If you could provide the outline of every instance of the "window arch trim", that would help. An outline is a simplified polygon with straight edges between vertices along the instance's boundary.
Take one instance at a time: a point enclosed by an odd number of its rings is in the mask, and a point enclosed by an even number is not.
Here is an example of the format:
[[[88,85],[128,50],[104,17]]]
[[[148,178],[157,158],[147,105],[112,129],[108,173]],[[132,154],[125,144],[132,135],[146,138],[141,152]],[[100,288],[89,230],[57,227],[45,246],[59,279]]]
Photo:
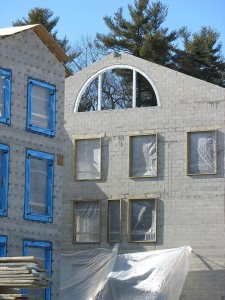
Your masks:
[[[155,93],[157,101],[157,106],[160,106],[160,99],[158,91],[155,84],[152,79],[141,70],[137,68],[130,65],[118,64],[116,65],[114,65],[106,67],[100,70],[96,73],[91,76],[85,83],[82,87],[78,94],[77,98],[75,101],[74,108],[73,112],[78,112],[79,105],[83,94],[86,89],[91,82],[95,79],[99,77],[101,78],[101,75],[107,71],[109,70],[118,69],[126,69],[133,70],[133,80],[135,76],[136,78],[136,73],[139,73],[146,78],[151,85]],[[100,106],[98,102],[98,111],[102,109],[99,109]],[[133,103],[132,108],[134,104],[134,100],[133,98]]]

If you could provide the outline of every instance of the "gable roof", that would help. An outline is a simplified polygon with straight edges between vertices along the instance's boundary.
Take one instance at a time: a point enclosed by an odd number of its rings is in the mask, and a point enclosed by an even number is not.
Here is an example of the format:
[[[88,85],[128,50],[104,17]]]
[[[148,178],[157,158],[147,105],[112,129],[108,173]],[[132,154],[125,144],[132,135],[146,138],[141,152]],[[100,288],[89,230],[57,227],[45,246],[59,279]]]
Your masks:
[[[32,25],[18,26],[6,28],[1,28],[0,31],[0,37],[5,37],[9,36],[28,30],[33,30],[43,42],[55,56],[58,60],[64,64],[68,62],[70,59],[69,57],[48,31],[45,29],[43,25],[39,24],[34,24]],[[67,67],[66,70],[67,75],[71,75],[71,73]]]

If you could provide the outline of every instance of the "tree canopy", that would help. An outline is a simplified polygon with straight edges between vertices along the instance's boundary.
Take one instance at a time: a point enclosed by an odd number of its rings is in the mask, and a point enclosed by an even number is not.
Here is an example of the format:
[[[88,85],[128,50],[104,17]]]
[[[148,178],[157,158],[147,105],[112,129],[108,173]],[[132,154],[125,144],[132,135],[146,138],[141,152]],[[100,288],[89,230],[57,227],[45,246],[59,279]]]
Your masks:
[[[183,41],[184,49],[180,50],[178,48],[177,53],[175,60],[176,61],[178,70],[182,72],[197,78],[202,79],[215,84],[225,87],[225,62],[223,57],[221,53],[222,48],[222,44],[217,42],[220,35],[216,30],[211,28],[212,27],[203,26],[199,32],[191,34],[185,27],[181,32],[184,42]]]
[[[73,70],[77,71],[101,58],[104,55],[111,51],[119,52],[122,51],[147,60],[173,69],[206,81],[225,87],[225,60],[221,53],[222,45],[219,41],[220,33],[211,27],[203,26],[199,32],[193,33],[189,32],[186,27],[170,31],[164,24],[168,14],[168,6],[164,4],[159,0],[134,0],[134,4],[128,4],[128,10],[129,16],[125,19],[122,7],[115,12],[113,17],[105,16],[104,21],[109,30],[108,34],[97,33],[96,38],[83,37],[76,44],[75,48],[73,49],[67,37],[59,38],[56,28],[59,21],[59,16],[54,16],[54,12],[48,8],[35,7],[29,11],[27,16],[13,22],[13,26],[40,23],[48,30],[71,59],[68,67],[72,66]]]
[[[58,16],[54,16],[54,12],[48,8],[35,7],[31,9],[30,9],[27,17],[24,17],[13,22],[13,26],[17,26],[33,24],[42,24],[47,30],[55,39],[62,48],[67,54],[70,58],[72,60],[80,54],[73,50],[67,37],[65,35],[62,39],[58,37],[58,31],[54,28],[56,27],[58,23],[60,18]]]
[[[107,48],[116,52],[123,51],[136,56],[171,68],[218,85],[225,86],[225,62],[221,52],[222,45],[218,41],[219,37],[219,33],[215,30],[209,27],[203,26],[199,33],[192,34],[185,28],[176,30],[169,32],[169,28],[162,26],[166,19],[168,12],[168,7],[160,1],[150,2],[150,0],[134,0],[134,6],[128,5],[129,18],[125,19],[123,12],[123,8],[119,8],[113,17],[105,16],[104,21],[109,30],[109,34],[97,34],[98,41]],[[178,47],[181,38],[182,44],[181,48]]]
[[[97,38],[108,48],[115,51],[123,51],[141,58],[164,65],[171,65],[173,62],[173,58],[175,47],[175,42],[178,37],[177,31],[169,32],[169,28],[161,26],[166,18],[168,11],[168,7],[159,1],[151,3],[150,5],[148,0],[135,0],[134,6],[128,4],[128,8],[130,19],[128,20],[123,17],[123,9],[121,8],[115,13],[113,18],[108,16],[104,17],[105,23],[110,30],[109,34],[97,34]]]

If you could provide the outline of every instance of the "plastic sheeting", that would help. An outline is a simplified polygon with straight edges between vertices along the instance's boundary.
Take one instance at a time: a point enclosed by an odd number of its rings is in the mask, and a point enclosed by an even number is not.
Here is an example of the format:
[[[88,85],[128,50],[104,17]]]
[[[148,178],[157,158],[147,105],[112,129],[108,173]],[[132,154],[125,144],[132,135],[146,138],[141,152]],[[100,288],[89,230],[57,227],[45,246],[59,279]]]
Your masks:
[[[130,199],[130,207],[131,205],[130,211],[131,215],[130,222],[130,230],[131,228],[130,237],[131,241],[152,241],[156,240],[156,212],[155,207],[156,203],[154,199],[148,200],[136,200],[132,199],[131,201]]]
[[[61,284],[60,288],[61,294],[61,300],[69,300],[73,299],[86,300],[178,300],[182,291],[189,267],[188,256],[191,251],[191,247],[183,247],[171,249],[137,253],[118,255],[116,246],[113,250],[100,249],[90,250],[68,254],[61,255]]]
[[[32,124],[37,125],[44,128],[48,128],[49,126],[50,106],[50,90],[39,86],[33,85],[32,88]]]
[[[4,75],[0,74],[0,116],[3,116],[4,114],[4,99],[5,83],[5,79]]]
[[[75,222],[76,222],[75,226],[76,230],[75,235],[75,241],[78,242],[99,242],[99,227],[100,219],[99,202],[93,202],[95,201],[88,202],[84,201],[82,202],[76,202],[75,205]]]
[[[189,173],[193,174],[210,173],[215,173],[216,171],[216,142],[215,131],[209,131],[205,132],[195,132],[189,133]]]
[[[63,300],[79,299],[80,300],[94,300],[96,295],[103,289],[108,279],[108,275],[111,273],[117,257],[118,247],[119,246],[115,246],[113,250],[109,249],[96,249],[72,253],[70,254],[61,254],[60,275],[60,299]]]
[[[152,177],[157,176],[157,154],[156,135],[147,135],[145,136],[132,136],[131,139],[131,168],[130,175],[134,177],[148,176]]]
[[[120,200],[110,200],[112,201],[108,201],[108,240],[111,242],[116,242],[120,241],[121,219],[121,214],[120,207],[121,209],[121,204]]]
[[[30,161],[30,200],[29,205],[30,213],[33,214],[40,214],[45,215],[47,212],[47,207],[48,185],[48,161],[45,159],[41,159],[31,158]]]
[[[101,175],[100,171],[101,167],[100,168],[101,162],[101,150],[100,148],[101,142],[99,138],[97,139],[77,140],[76,143],[76,179],[80,180],[95,179],[100,179]]]

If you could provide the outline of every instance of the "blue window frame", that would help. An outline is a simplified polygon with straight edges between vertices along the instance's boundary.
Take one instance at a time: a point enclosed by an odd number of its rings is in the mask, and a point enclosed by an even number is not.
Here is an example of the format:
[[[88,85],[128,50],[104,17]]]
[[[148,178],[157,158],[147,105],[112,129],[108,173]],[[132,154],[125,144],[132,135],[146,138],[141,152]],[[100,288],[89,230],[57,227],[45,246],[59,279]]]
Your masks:
[[[55,134],[55,120],[56,108],[55,110],[56,102],[56,87],[52,85],[30,78],[28,80],[28,93],[27,124],[27,130],[53,137]]]
[[[7,255],[7,238],[8,240],[7,236],[4,236],[0,235],[0,257],[6,257]]]
[[[7,216],[8,191],[9,163],[9,148],[7,145],[1,144],[0,145],[0,216]]]
[[[26,152],[26,162],[25,166],[26,170],[25,183],[25,205],[24,218],[29,220],[33,220],[47,222],[52,222],[53,193],[54,175],[54,155],[48,153],[27,149]]]
[[[26,256],[34,256],[40,260],[43,264],[43,266],[46,270],[48,276],[50,277],[52,274],[52,244],[51,242],[43,241],[24,240],[23,255]],[[37,297],[37,299],[50,300],[51,298],[51,287],[44,289],[23,289],[23,293],[26,294],[32,295]]]
[[[0,123],[4,123],[8,125],[10,125],[10,114],[11,90],[11,72],[7,70],[0,68]]]

